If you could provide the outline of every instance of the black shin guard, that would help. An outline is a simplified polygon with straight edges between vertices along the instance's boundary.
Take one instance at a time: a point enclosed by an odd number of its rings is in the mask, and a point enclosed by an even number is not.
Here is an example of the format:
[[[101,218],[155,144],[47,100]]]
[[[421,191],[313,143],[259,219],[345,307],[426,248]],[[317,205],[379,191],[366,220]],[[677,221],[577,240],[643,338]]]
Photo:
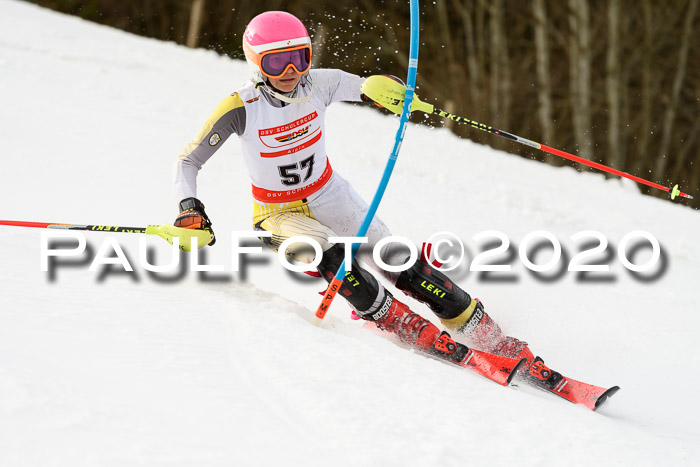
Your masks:
[[[423,261],[417,261],[411,268],[401,273],[396,283],[396,287],[416,299],[427,304],[436,315],[442,320],[451,320],[457,317],[467,309],[472,301],[471,297],[463,290],[452,282],[445,274],[431,267]]]
[[[357,261],[353,260],[352,270],[347,272],[338,293],[351,303],[350,304],[360,313],[370,310],[379,293],[379,286],[378,282],[374,276],[360,267]],[[345,256],[344,245],[338,243],[323,253],[323,258],[318,266],[318,270],[324,279],[328,282],[332,281]]]

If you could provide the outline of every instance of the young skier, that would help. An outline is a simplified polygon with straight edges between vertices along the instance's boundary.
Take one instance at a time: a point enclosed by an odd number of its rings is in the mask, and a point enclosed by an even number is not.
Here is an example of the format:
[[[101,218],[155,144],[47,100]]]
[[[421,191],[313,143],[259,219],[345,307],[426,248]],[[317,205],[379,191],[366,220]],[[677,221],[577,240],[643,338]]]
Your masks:
[[[311,70],[312,42],[301,20],[286,12],[270,11],[257,16],[250,21],[244,33],[243,48],[253,78],[218,105],[193,141],[187,145],[177,159],[174,190],[181,211],[174,224],[180,227],[209,230],[213,234],[212,225],[196,192],[197,172],[233,133],[238,136],[244,161],[252,183],[253,207],[253,223],[256,229],[273,233],[264,242],[275,251],[286,238],[302,235],[313,238],[322,246],[323,254],[317,271],[330,283],[344,258],[344,244],[330,244],[328,238],[334,236],[352,236],[356,234],[368,208],[349,183],[334,170],[326,154],[324,118],[326,108],[336,101],[363,101],[361,89],[364,78],[334,69]],[[423,259],[402,273],[388,273],[375,265],[371,256],[361,248],[357,256],[375,269],[400,290],[426,304],[447,328],[466,336],[475,349],[515,358],[527,358],[526,369],[533,363],[534,358],[526,343],[505,335],[484,310],[483,306],[438,270],[430,267]],[[360,318],[373,321],[382,329],[394,333],[404,342],[416,348],[444,358],[456,360],[466,351],[466,347],[411,310],[384,288],[378,280],[355,260],[338,293],[350,302]],[[375,216],[368,231],[369,247],[390,233],[389,229]],[[286,251],[291,260],[310,262],[314,259],[304,248],[293,245]]]

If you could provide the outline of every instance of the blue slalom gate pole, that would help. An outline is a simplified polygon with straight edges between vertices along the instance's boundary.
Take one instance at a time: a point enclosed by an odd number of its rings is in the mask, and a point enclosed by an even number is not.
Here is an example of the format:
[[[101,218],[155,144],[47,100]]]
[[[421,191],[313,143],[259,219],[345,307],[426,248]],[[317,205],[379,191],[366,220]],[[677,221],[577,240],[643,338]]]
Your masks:
[[[410,0],[410,19],[411,23],[410,38],[409,65],[403,107],[393,149],[386,165],[378,187],[363,221],[355,237],[364,237],[367,232],[385,192],[397,160],[411,112],[411,106],[414,97],[417,74],[419,42],[419,9],[418,0]],[[341,285],[346,273],[346,264],[344,260],[330,283],[316,312],[316,317],[320,320],[324,318]],[[354,243],[351,250],[351,259],[356,253],[360,245],[359,243]]]

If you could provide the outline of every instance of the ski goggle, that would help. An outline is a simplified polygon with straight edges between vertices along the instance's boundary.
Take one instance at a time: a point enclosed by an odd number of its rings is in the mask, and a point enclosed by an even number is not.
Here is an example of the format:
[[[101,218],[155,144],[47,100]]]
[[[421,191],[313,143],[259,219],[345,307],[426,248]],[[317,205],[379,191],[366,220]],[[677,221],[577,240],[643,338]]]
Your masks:
[[[283,76],[291,66],[299,73],[303,74],[307,72],[311,65],[311,48],[307,45],[280,50],[278,50],[262,53],[260,68],[263,74],[269,78],[279,78]]]

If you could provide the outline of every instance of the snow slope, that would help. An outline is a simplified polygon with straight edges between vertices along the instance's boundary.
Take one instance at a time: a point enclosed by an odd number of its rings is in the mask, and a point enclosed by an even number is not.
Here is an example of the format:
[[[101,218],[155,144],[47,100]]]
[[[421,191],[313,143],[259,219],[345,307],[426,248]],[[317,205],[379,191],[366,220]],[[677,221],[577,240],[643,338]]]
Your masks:
[[[244,276],[230,272],[231,231],[250,230],[249,184],[234,141],[226,144],[201,172],[199,194],[215,224],[219,243],[206,251],[207,264],[222,264],[227,272],[203,278],[192,271],[170,280],[148,274],[139,264],[139,235],[87,233],[88,244],[95,252],[108,236],[116,239],[136,271],[88,272],[89,261],[57,268],[53,277],[40,270],[40,230],[0,226],[0,466],[27,466],[422,465],[695,465],[700,451],[696,389],[700,362],[695,342],[700,326],[695,297],[700,261],[700,214],[678,203],[643,197],[634,186],[594,174],[553,168],[461,140],[444,131],[410,125],[394,177],[378,213],[393,230],[418,242],[439,231],[455,232],[466,243],[472,259],[479,246],[471,236],[490,229],[505,232],[515,247],[530,231],[545,230],[555,235],[571,258],[580,245],[569,238],[578,231],[598,230],[609,239],[612,256],[595,258],[612,266],[606,280],[581,280],[568,271],[549,281],[536,278],[515,256],[511,281],[488,280],[463,268],[452,275],[467,291],[480,298],[506,331],[529,341],[534,351],[569,376],[600,385],[620,385],[623,390],[596,414],[525,387],[503,388],[477,376],[401,348],[364,330],[339,299],[320,328],[310,324],[324,284],[285,272],[271,253],[258,256]],[[172,222],[176,211],[170,184],[172,161],[216,104],[247,78],[246,64],[207,52],[142,38],[12,0],[0,0],[0,135],[3,141],[0,183],[1,219],[116,225],[142,225]],[[339,104],[329,108],[327,146],[335,169],[351,180],[366,199],[373,195],[392,143],[398,120],[366,107]],[[637,229],[652,233],[662,247],[667,268],[648,280],[635,279],[614,256],[622,236]],[[170,250],[160,239],[148,239],[164,262]],[[633,262],[643,264],[650,251],[642,249]],[[416,302],[408,302],[426,317],[435,318]],[[547,250],[535,262],[547,262]]]

